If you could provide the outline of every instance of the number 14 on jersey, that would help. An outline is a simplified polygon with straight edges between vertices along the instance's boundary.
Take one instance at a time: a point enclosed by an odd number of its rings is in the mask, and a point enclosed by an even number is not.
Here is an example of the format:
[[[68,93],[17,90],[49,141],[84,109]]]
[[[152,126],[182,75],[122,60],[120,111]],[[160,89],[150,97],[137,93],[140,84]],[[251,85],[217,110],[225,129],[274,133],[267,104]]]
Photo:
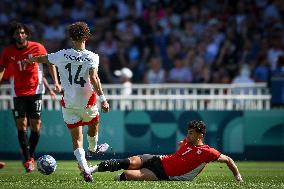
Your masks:
[[[65,67],[65,68],[68,72],[68,80],[71,86],[72,85],[74,84],[72,83],[80,85],[82,87],[84,87],[84,85],[86,82],[83,77],[79,77],[82,67],[82,65],[79,65],[75,74],[74,81],[73,78],[71,66],[71,63],[68,63]]]

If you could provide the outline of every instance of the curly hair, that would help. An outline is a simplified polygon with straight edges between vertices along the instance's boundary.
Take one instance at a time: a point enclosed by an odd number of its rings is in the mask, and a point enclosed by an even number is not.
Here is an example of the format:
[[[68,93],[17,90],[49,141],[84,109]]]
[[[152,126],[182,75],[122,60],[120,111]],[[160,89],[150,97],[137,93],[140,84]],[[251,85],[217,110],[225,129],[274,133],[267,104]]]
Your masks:
[[[190,129],[195,129],[195,131],[200,133],[205,134],[206,132],[206,126],[204,122],[203,121],[193,120],[194,121],[190,121],[187,125],[189,130]]]
[[[90,35],[91,35],[90,30],[87,24],[88,23],[82,22],[76,22],[74,23],[70,25],[69,26],[68,28],[69,38],[70,36],[71,40],[76,41],[80,41],[89,39]]]
[[[31,31],[29,27],[22,23],[18,22],[12,22],[9,27],[8,32],[9,35],[11,39],[11,41],[14,41],[13,36],[16,30],[24,29],[24,30],[28,37],[29,39],[31,36]]]

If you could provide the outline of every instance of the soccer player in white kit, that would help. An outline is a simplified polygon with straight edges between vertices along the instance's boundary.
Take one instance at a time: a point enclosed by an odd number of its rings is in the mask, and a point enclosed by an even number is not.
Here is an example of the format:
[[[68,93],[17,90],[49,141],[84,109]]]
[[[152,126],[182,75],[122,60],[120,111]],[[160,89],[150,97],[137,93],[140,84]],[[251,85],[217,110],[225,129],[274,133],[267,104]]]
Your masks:
[[[100,145],[101,149],[99,149],[97,144],[98,138],[99,114],[96,102],[96,93],[99,97],[99,101],[101,102],[101,107],[103,112],[109,112],[109,105],[104,95],[101,84],[100,79],[98,75],[99,57],[98,55],[85,49],[85,44],[90,36],[90,30],[85,22],[75,22],[68,27],[69,36],[73,44],[73,48],[60,50],[60,51],[43,56],[32,57],[23,61],[30,63],[36,62],[41,63],[50,63],[56,65],[59,72],[61,84],[64,91],[62,99],[62,109],[63,117],[70,131],[72,138],[74,153],[80,166],[81,174],[87,182],[91,182],[93,180],[90,168],[85,157],[85,152],[83,148],[83,137],[82,126],[88,125],[88,134],[87,138],[89,145],[88,150],[95,153],[96,151],[100,150],[104,151],[108,148],[107,144]]]

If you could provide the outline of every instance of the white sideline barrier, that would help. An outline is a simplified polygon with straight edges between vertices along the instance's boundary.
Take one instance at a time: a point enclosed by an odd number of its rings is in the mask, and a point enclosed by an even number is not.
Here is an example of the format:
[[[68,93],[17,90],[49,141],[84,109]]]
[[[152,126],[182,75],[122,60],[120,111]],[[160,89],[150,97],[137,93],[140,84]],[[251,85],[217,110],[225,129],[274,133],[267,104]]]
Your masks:
[[[110,104],[111,110],[270,110],[270,104],[271,96],[265,83],[258,83],[253,85],[237,84],[239,85],[231,84],[233,85],[227,84],[133,84],[132,89],[132,95],[124,96],[120,96],[122,88],[120,84],[104,84],[103,86],[105,95]],[[11,85],[0,85],[0,110],[12,109],[13,105],[11,94]],[[43,95],[43,108],[49,110],[60,110],[61,108],[60,102],[61,98],[59,94],[54,101],[49,95]]]

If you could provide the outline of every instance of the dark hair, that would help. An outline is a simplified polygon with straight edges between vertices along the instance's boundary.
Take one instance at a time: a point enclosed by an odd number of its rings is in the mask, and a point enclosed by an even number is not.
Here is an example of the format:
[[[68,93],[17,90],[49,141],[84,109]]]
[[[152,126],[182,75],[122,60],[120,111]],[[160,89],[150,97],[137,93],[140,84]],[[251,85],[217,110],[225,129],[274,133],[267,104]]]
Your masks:
[[[29,27],[22,23],[16,22],[12,22],[9,27],[8,32],[9,35],[12,41],[14,41],[13,38],[13,36],[16,30],[20,29],[24,29],[24,30],[28,37],[29,39],[31,36],[31,29],[30,31]]]
[[[190,121],[187,125],[189,130],[190,129],[195,129],[195,131],[200,133],[205,134],[206,132],[206,126],[204,122],[203,121],[193,120],[194,121]]]
[[[90,35],[91,35],[90,30],[88,26],[85,22],[76,22],[74,23],[70,25],[69,25],[68,29],[69,37],[72,39],[70,40],[76,41],[80,41],[89,39]]]

